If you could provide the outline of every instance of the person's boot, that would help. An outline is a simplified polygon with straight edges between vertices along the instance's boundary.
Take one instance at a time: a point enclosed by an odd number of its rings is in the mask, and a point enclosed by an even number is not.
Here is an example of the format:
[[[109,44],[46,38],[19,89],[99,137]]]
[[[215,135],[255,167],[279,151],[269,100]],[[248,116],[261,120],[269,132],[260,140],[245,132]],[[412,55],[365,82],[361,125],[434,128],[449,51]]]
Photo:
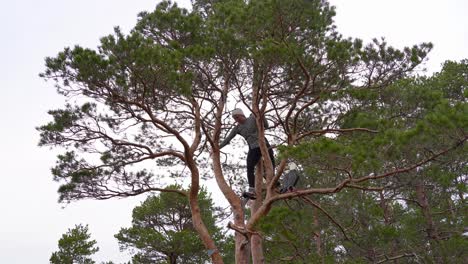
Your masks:
[[[249,187],[249,189],[243,193],[243,197],[253,200],[257,199],[256,198],[255,188],[253,187]]]

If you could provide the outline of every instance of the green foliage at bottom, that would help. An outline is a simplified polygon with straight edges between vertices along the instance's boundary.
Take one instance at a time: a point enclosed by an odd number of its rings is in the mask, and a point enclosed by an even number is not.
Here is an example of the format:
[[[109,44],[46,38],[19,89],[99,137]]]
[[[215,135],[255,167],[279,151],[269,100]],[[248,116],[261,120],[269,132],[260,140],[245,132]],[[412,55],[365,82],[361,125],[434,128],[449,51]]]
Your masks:
[[[96,245],[96,240],[90,240],[90,235],[88,232],[88,226],[84,226],[80,224],[69,230],[64,234],[62,236],[58,243],[59,251],[53,252],[50,258],[50,263],[55,264],[91,264],[96,263],[89,257],[100,250]]]

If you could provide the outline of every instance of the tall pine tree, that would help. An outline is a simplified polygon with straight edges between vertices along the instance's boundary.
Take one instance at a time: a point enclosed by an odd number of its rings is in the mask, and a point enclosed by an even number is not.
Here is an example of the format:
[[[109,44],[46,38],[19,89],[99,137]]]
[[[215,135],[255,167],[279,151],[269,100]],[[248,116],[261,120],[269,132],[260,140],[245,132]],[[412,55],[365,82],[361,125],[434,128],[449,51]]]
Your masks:
[[[356,190],[379,191],[388,184],[393,185],[400,176],[432,166],[434,162],[463,148],[466,141],[466,101],[444,99],[440,92],[424,89],[424,81],[411,79],[412,72],[425,58],[433,45],[424,43],[399,50],[378,39],[366,45],[359,39],[344,39],[333,26],[334,9],[324,0],[261,0],[255,1],[235,0],[193,1],[193,9],[187,10],[167,1],[160,3],[154,12],[142,13],[135,28],[127,36],[117,28],[114,33],[101,39],[101,44],[97,50],[80,47],[66,48],[55,57],[46,59],[46,70],[41,76],[56,82],[58,92],[70,99],[65,108],[50,111],[54,121],[39,128],[41,135],[40,145],[65,147],[67,151],[58,157],[58,161],[52,172],[56,180],[63,183],[59,190],[61,201],[89,198],[102,199],[131,196],[153,191],[172,192],[167,186],[159,184],[159,178],[175,176],[191,179],[188,197],[193,224],[213,263],[223,263],[219,247],[203,219],[198,198],[202,176],[215,178],[219,188],[233,210],[231,227],[236,231],[235,257],[237,263],[247,263],[250,255],[254,263],[265,261],[258,224],[270,211],[274,203],[288,198],[305,197],[314,202],[325,197],[346,195]],[[228,129],[231,106],[241,104],[252,112],[256,120],[260,139],[264,137],[263,121],[266,116],[274,125],[272,140],[281,152],[276,172],[268,160],[264,162],[266,185],[265,196],[259,196],[247,222],[237,193],[230,180],[229,168],[236,167],[237,161],[220,152],[219,141]],[[322,179],[294,193],[277,194],[275,187],[289,159],[298,160],[312,176]],[[356,216],[369,206],[353,207],[342,208]],[[363,193],[362,201],[380,199],[381,195]],[[260,140],[259,146],[264,157],[268,157],[266,141]],[[368,251],[366,257],[380,260],[381,252]],[[383,193],[382,206],[386,203],[388,193]],[[364,217],[361,224],[374,222]]]

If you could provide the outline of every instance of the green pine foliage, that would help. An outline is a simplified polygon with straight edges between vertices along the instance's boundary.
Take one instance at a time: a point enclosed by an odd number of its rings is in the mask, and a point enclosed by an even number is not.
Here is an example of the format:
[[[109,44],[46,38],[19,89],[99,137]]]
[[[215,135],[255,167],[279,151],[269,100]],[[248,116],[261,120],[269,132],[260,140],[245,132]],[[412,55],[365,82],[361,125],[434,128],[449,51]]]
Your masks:
[[[88,231],[88,225],[84,226],[80,224],[69,230],[58,240],[58,245],[59,251],[53,252],[50,258],[50,263],[55,264],[93,264],[96,262],[91,259],[91,256],[100,250],[96,245],[97,242],[95,240],[91,240],[91,236]]]
[[[187,197],[177,193],[161,193],[160,195],[154,196],[149,196],[141,205],[134,208],[132,216],[132,226],[128,228],[122,228],[119,233],[115,235],[122,249],[128,250],[135,253],[132,259],[133,263],[203,263],[209,260],[207,252],[193,227],[191,213]],[[224,236],[221,229],[215,223],[217,217],[221,213],[219,209],[214,206],[212,200],[206,190],[202,190],[199,195],[199,199],[203,220],[217,241],[219,241],[222,252],[226,259],[232,258],[232,244],[230,245],[230,238]],[[183,190],[178,185],[168,186],[172,189]]]
[[[359,127],[377,131],[378,133],[352,133],[335,137],[313,138],[295,147],[282,149],[283,153],[300,161],[306,173],[302,180],[302,185],[318,188],[332,187],[349,178],[358,180],[363,177],[383,175],[388,171],[403,168],[450,148],[455,150],[430,162],[390,178],[382,177],[359,185],[359,189],[348,189],[326,196],[312,195],[324,210],[317,217],[322,241],[321,248],[329,249],[317,257],[317,245],[311,248],[314,243],[313,236],[309,237],[309,254],[298,253],[305,248],[302,235],[304,231],[292,217],[297,214],[304,214],[299,225],[312,232],[316,226],[314,219],[302,212],[306,202],[299,200],[300,207],[284,207],[280,210],[273,209],[267,218],[270,223],[262,223],[261,228],[267,233],[285,226],[295,226],[290,231],[298,240],[275,236],[267,242],[273,244],[270,248],[278,247],[284,243],[289,244],[286,250],[277,249],[270,255],[274,260],[277,254],[300,262],[309,255],[316,255],[318,262],[331,258],[333,263],[363,263],[399,259],[405,263],[462,263],[468,256],[466,252],[467,239],[461,235],[466,231],[466,185],[467,181],[466,148],[459,140],[466,136],[468,125],[467,101],[464,94],[468,83],[466,67],[468,61],[456,62],[447,62],[441,71],[430,77],[405,78],[382,90],[354,91],[350,93],[355,99],[355,108],[345,114],[342,119],[343,128]],[[325,212],[329,213],[337,223],[332,222]]]
[[[141,13],[134,29],[126,35],[115,27],[114,33],[104,37],[96,50],[75,46],[46,59],[46,68],[41,77],[54,81],[58,92],[70,100],[64,108],[49,111],[53,121],[38,128],[41,134],[40,146],[66,147],[52,171],[55,180],[63,183],[59,190],[61,202],[88,198],[103,199],[132,196],[155,190],[171,191],[156,184],[169,177],[192,178],[193,182],[213,175],[206,151],[220,146],[214,140],[225,134],[229,123],[229,106],[241,104],[259,112],[257,118],[267,116],[274,125],[271,132],[279,151],[278,161],[296,161],[304,172],[299,192],[266,200],[256,225],[264,234],[266,259],[271,263],[288,261],[298,263],[376,263],[389,261],[415,263],[459,262],[466,259],[466,238],[461,237],[466,225],[466,146],[468,121],[467,84],[468,61],[446,62],[440,72],[430,76],[418,76],[416,70],[433,46],[429,42],[398,49],[392,47],[383,39],[375,39],[370,43],[341,36],[332,22],[336,11],[326,0],[215,0],[193,0],[193,9],[186,10],[169,1],[160,2],[154,11]],[[121,234],[140,250],[152,243],[162,248],[173,248],[182,241],[190,241],[190,248],[177,249],[177,253],[199,248],[188,231],[180,227],[176,233],[142,232],[138,219],[135,228]],[[232,171],[240,169],[237,160],[223,157],[224,174],[216,180],[227,179],[234,190]],[[134,259],[143,262],[149,257],[143,253]],[[213,222],[207,216],[205,225],[213,228]],[[151,210],[161,210],[161,204]]]

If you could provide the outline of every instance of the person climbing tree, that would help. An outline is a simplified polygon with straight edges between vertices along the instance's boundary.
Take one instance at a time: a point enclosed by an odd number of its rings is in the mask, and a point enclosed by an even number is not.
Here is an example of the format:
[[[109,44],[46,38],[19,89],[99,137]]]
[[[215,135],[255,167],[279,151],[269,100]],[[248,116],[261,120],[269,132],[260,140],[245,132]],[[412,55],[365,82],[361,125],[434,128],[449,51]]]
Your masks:
[[[251,114],[248,118],[246,118],[241,108],[237,108],[232,111],[232,115],[233,119],[237,122],[237,125],[232,129],[228,135],[220,144],[220,149],[229,144],[230,141],[238,134],[242,136],[247,142],[249,149],[247,156],[247,177],[249,186],[248,190],[243,193],[243,196],[250,199],[256,199],[255,186],[255,167],[258,163],[262,155],[259,145],[259,141],[257,128],[256,121],[255,117]],[[275,166],[274,155],[273,151],[269,143],[266,138],[264,138],[267,146],[270,159],[272,163],[274,169]],[[265,129],[268,129],[268,122],[264,117],[264,125]]]

